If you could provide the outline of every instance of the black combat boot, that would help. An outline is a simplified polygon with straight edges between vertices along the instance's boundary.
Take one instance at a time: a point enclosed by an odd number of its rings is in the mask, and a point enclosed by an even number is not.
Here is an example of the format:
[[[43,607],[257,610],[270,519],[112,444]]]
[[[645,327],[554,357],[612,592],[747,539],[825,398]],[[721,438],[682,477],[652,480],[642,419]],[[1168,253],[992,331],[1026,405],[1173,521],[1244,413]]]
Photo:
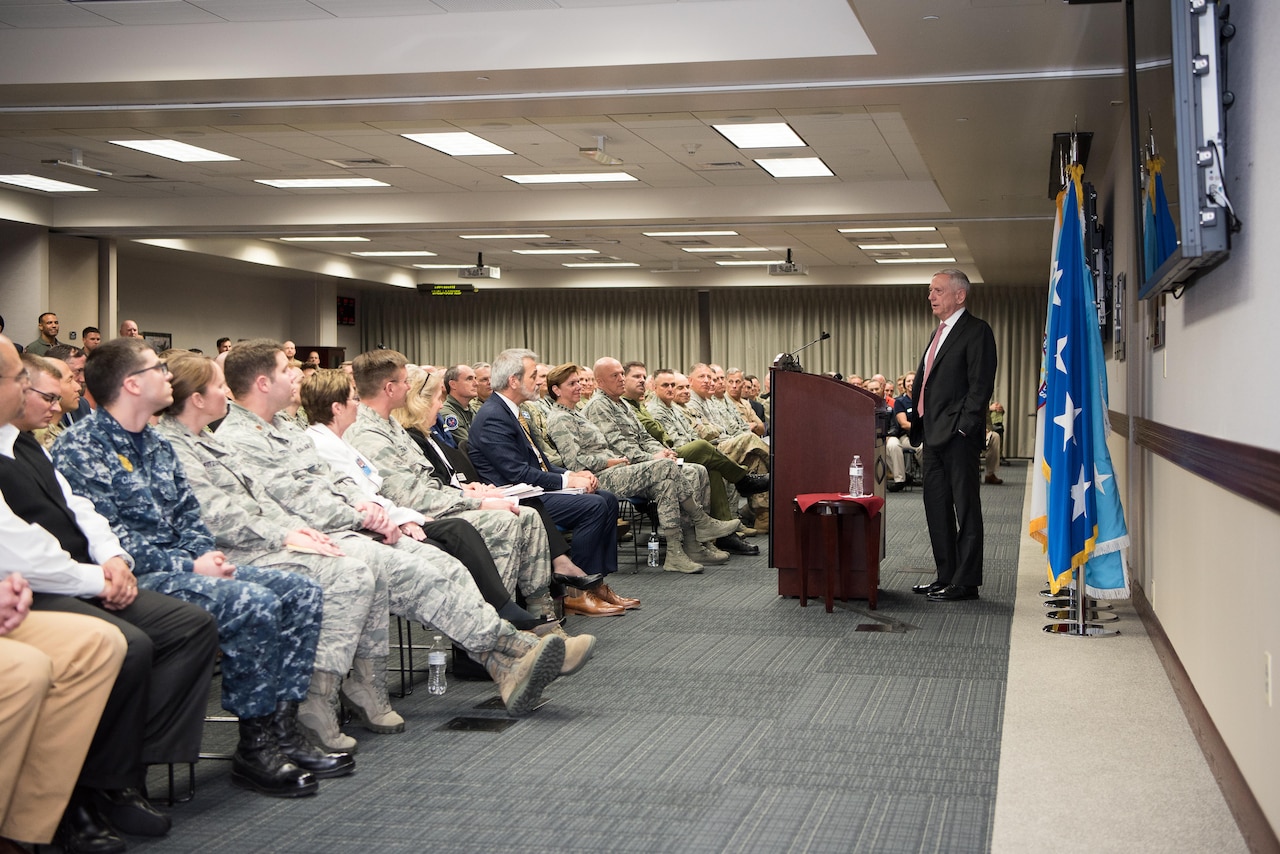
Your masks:
[[[318,779],[346,776],[355,770],[354,758],[347,752],[326,752],[312,743],[297,725],[297,714],[298,706],[296,702],[280,701],[272,720],[272,729],[281,752],[289,760]]]
[[[318,782],[312,774],[298,767],[282,753],[272,728],[273,716],[239,720],[240,739],[232,759],[232,783],[272,797],[296,797],[315,794],[318,790]]]

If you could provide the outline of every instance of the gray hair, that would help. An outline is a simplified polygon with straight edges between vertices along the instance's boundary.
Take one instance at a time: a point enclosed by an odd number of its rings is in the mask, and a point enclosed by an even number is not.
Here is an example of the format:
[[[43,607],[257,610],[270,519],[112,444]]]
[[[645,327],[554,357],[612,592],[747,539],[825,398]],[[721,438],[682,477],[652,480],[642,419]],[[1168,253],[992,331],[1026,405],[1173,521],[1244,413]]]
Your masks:
[[[478,371],[483,368],[490,368],[492,367],[490,363],[482,361],[471,364],[472,369]]]
[[[524,359],[531,359],[536,363],[538,358],[536,353],[528,349],[514,348],[502,351],[495,359],[491,367],[491,386],[496,393],[509,388],[509,379],[514,376],[522,378],[524,371]]]
[[[933,276],[947,276],[951,281],[953,287],[966,293],[970,290],[971,284],[966,274],[961,270],[953,268],[946,268],[936,272]]]

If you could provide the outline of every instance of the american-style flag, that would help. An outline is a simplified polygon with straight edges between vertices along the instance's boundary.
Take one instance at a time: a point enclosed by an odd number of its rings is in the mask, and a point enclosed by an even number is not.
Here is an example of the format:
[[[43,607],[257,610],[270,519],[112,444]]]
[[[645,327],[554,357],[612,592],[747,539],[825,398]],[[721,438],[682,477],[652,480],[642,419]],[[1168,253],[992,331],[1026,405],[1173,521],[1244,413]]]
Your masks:
[[[1059,197],[1036,423],[1036,457],[1033,465],[1030,534],[1046,548],[1050,589],[1054,593],[1071,582],[1074,569],[1084,567],[1087,595],[1097,598],[1128,598],[1130,589],[1122,550],[1130,544],[1106,440],[1109,433],[1107,385],[1100,333],[1094,303],[1094,283],[1085,257],[1081,178],[1084,167],[1071,166],[1070,179]]]

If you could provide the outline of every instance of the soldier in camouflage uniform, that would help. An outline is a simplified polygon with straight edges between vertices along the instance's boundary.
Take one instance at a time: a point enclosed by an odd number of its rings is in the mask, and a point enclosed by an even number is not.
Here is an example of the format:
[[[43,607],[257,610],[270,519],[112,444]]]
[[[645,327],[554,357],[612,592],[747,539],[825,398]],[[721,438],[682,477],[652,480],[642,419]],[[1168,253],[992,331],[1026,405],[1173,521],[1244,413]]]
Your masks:
[[[539,638],[502,620],[480,595],[465,567],[445,552],[401,534],[382,506],[367,499],[349,478],[337,476],[321,458],[305,432],[278,418],[268,423],[262,416],[277,411],[281,397],[290,393],[287,365],[277,342],[262,340],[240,343],[226,359],[227,382],[236,398],[216,435],[234,448],[232,465],[243,473],[243,483],[260,504],[272,504],[332,536],[335,543],[390,584],[390,611],[435,626],[469,651],[492,675],[511,715],[531,712],[547,683],[559,676],[578,671],[590,657],[594,638],[569,645],[557,635]],[[401,731],[404,720],[391,709],[386,697],[385,674],[387,610],[384,605],[371,650],[357,649],[353,677],[342,685],[343,696],[371,730]],[[318,691],[313,683],[312,698],[332,709],[338,686],[325,684]],[[368,529],[385,540],[380,544],[358,533]],[[326,729],[337,730],[331,713],[325,719]]]
[[[662,428],[681,458],[699,463],[708,470],[711,494],[710,507],[713,517],[724,519],[735,517],[727,497],[726,483],[735,485],[739,494],[750,494],[767,491],[769,483],[767,476],[754,474],[727,457],[708,442],[696,434],[690,421],[676,404],[678,382],[676,373],[668,369],[660,369],[655,375],[655,394],[645,407]]]
[[[635,413],[645,392],[647,373],[645,363],[634,361],[624,366],[611,357],[603,357],[594,366],[595,379],[600,391],[587,409],[587,415],[606,436],[611,447],[630,460],[662,455],[686,460],[681,470],[697,489],[696,497],[702,507],[708,508],[715,519],[735,520],[735,514],[729,511],[723,476],[708,470],[708,466],[718,466],[722,469],[740,469],[703,439],[674,450],[668,449],[645,428]],[[730,554],[758,555],[758,548],[745,544],[732,532],[710,541],[698,541],[685,526],[685,550],[693,560],[703,563],[724,563]],[[712,475],[717,478],[721,501],[718,505],[711,502],[709,484]],[[658,433],[663,432],[655,420]]]
[[[660,527],[668,545],[665,570],[686,573],[702,572],[702,566],[687,554],[682,541],[695,545],[730,534],[737,528],[736,523],[715,520],[708,516],[696,498],[700,491],[695,486],[696,478],[686,478],[676,460],[664,454],[652,459],[646,455],[633,462],[613,449],[600,429],[575,408],[580,398],[580,367],[571,363],[553,368],[548,379],[550,394],[557,404],[550,418],[550,429],[572,468],[592,471],[605,489],[623,496],[642,496],[657,503]],[[602,383],[597,398],[603,398],[607,387]]]
[[[754,434],[734,409],[715,397],[717,388],[721,382],[712,367],[704,363],[698,363],[691,368],[689,376],[693,391],[687,408],[694,417],[719,429],[719,435],[713,442],[719,451],[753,473],[768,474],[769,447],[761,438]],[[769,503],[768,494],[749,495],[749,504],[754,516],[753,526],[760,531],[768,530],[769,521]]]
[[[454,365],[445,371],[443,382],[448,395],[440,413],[443,428],[453,441],[455,448],[467,440],[470,426],[474,413],[470,406],[471,402],[477,398],[476,371],[466,363]]]
[[[152,349],[139,339],[123,338],[101,346],[87,368],[88,383],[100,408],[60,437],[53,450],[55,461],[75,493],[91,500],[135,559],[135,572],[142,587],[199,605],[216,617],[222,654],[222,699],[225,708],[241,718],[241,742],[233,760],[233,782],[271,795],[294,796],[315,791],[315,777],[343,776],[355,769],[349,754],[321,752],[296,732],[297,704],[306,697],[320,632],[323,594],[319,585],[302,574],[250,566],[236,566],[224,558],[201,519],[199,505],[171,446],[146,424],[150,414],[173,400],[167,371]]]

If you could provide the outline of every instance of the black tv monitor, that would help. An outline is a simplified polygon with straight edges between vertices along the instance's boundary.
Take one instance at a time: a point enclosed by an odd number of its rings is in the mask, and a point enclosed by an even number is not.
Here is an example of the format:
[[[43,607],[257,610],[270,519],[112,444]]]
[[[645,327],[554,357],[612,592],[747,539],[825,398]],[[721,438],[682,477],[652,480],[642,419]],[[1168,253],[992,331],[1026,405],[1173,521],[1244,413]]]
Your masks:
[[[1139,238],[1140,276],[1139,297],[1145,299],[1188,284],[1199,273],[1221,262],[1229,254],[1231,215],[1225,190],[1226,154],[1224,91],[1220,55],[1220,5],[1214,0],[1133,0],[1132,34],[1135,50],[1130,72],[1135,83],[1137,123],[1133,135],[1139,173],[1135,178],[1137,210],[1141,211],[1152,177],[1145,167],[1153,151],[1164,161],[1162,176],[1173,237],[1162,247],[1153,246],[1154,240],[1144,239],[1152,224],[1147,217]]]

